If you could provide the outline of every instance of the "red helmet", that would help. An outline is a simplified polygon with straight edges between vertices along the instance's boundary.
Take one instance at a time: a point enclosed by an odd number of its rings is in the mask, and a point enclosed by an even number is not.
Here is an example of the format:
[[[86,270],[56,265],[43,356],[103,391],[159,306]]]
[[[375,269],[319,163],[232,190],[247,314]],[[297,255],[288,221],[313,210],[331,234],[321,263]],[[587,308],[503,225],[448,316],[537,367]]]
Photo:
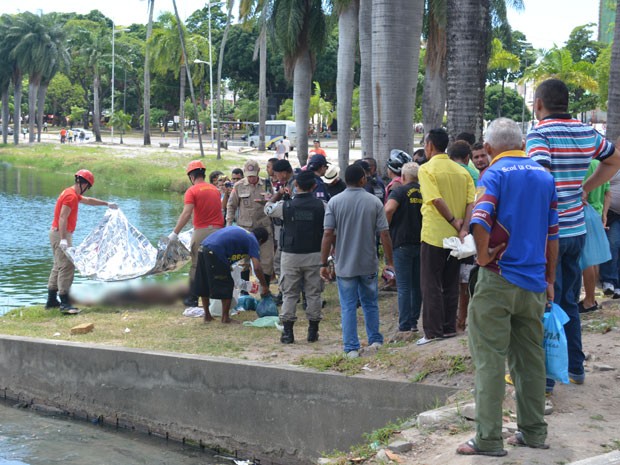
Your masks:
[[[80,178],[81,178],[88,182],[91,187],[94,185],[94,175],[88,170],[84,169],[80,169],[80,170],[76,172],[75,177],[77,182],[79,177]]]
[[[187,167],[186,173],[188,174],[193,171],[197,169],[201,169],[206,170],[206,168],[203,163],[199,160],[194,160],[189,163]]]

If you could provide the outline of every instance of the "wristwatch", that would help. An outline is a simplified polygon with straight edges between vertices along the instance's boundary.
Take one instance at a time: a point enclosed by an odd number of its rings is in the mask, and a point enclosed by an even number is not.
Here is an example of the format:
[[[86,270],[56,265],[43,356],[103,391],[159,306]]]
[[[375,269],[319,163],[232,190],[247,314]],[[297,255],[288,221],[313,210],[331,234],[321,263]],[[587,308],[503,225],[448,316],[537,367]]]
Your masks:
[[[324,263],[320,264],[321,269],[323,267],[329,267],[329,264],[325,263]]]

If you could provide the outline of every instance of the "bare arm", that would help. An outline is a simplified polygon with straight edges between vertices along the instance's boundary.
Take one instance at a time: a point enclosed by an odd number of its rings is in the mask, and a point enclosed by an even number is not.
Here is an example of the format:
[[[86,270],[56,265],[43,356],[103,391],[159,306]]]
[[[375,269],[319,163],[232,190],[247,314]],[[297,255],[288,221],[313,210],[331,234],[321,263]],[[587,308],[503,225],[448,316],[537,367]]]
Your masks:
[[[174,233],[178,235],[190,219],[193,212],[194,206],[193,204],[185,204],[182,212],[178,220],[176,225],[173,230]]]
[[[559,240],[548,240],[546,253],[547,259],[545,277],[546,275],[547,289],[547,297],[548,301],[554,301],[554,287],[556,271],[557,260],[559,251]]]
[[[321,264],[325,264],[327,263],[330,252],[335,244],[335,239],[336,237],[334,229],[325,229],[323,235],[321,246]],[[326,281],[330,281],[331,277],[330,275],[330,271],[328,267],[321,267],[320,272],[321,277]]]
[[[72,209],[66,205],[62,205],[59,217],[59,232],[61,240],[66,239],[67,231],[67,223],[68,217]]]
[[[463,225],[461,227],[459,232],[459,236],[463,242],[464,237],[469,233],[469,229],[473,208],[474,204],[473,203],[469,203],[466,207],[465,217],[463,221]]]
[[[398,208],[399,207],[399,203],[395,200],[393,199],[389,199],[385,205],[384,208],[388,224],[390,224],[392,220],[392,218],[395,212]]]
[[[463,225],[463,219],[456,219],[451,211],[449,207],[443,198],[438,198],[431,201],[438,211],[451,226],[453,226],[458,233]]]
[[[93,206],[110,206],[109,202],[94,198],[90,197],[82,197],[80,201],[80,203]]]
[[[591,176],[583,183],[583,194],[584,204],[587,200],[588,194],[594,189],[600,186],[611,179],[620,169],[620,153],[617,148],[612,155],[604,160],[602,160]]]
[[[380,236],[383,247],[384,254],[387,266],[393,269],[393,264],[392,243],[391,238],[388,230],[384,230],[380,232]]]

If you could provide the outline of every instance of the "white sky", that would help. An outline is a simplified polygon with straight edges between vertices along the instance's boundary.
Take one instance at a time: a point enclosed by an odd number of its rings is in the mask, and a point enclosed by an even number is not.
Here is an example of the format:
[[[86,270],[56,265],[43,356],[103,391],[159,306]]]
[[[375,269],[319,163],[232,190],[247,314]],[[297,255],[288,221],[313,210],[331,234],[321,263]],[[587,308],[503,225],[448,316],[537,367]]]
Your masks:
[[[555,44],[562,46],[574,27],[591,22],[598,23],[598,0],[524,0],[525,11],[521,12],[509,11],[509,20],[513,28],[524,33],[535,48],[549,49]],[[147,23],[147,0],[88,0],[81,2],[77,0],[72,1],[62,0],[19,0],[15,2],[8,0],[0,0],[0,13],[15,13],[23,11],[36,12],[40,10],[46,13],[54,11],[86,13],[96,8],[115,21],[117,25],[129,25],[133,23]],[[180,16],[185,19],[194,11],[206,5],[206,0],[176,0]],[[164,10],[173,11],[172,0],[155,0],[155,15]]]

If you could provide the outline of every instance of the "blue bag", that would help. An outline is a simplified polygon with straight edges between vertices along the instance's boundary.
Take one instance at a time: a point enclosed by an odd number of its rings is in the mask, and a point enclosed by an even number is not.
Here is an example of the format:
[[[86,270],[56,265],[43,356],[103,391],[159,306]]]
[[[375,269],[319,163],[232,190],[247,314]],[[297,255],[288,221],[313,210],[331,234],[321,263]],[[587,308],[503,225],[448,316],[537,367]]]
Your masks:
[[[271,295],[267,295],[260,300],[256,308],[256,312],[259,318],[270,316],[278,316],[278,311],[276,303]]]
[[[241,310],[256,310],[257,302],[255,298],[249,295],[241,295],[238,299],[236,309]]]
[[[586,235],[585,244],[580,256],[580,266],[582,270],[591,266],[607,262],[611,259],[610,245],[603,225],[601,217],[595,209],[587,203],[584,207],[584,212],[587,232]]]
[[[567,384],[569,383],[568,370],[568,354],[567,341],[564,329],[564,325],[569,321],[569,317],[559,305],[553,303],[550,311],[545,313],[543,318],[544,334],[545,363],[546,369],[546,377]]]

